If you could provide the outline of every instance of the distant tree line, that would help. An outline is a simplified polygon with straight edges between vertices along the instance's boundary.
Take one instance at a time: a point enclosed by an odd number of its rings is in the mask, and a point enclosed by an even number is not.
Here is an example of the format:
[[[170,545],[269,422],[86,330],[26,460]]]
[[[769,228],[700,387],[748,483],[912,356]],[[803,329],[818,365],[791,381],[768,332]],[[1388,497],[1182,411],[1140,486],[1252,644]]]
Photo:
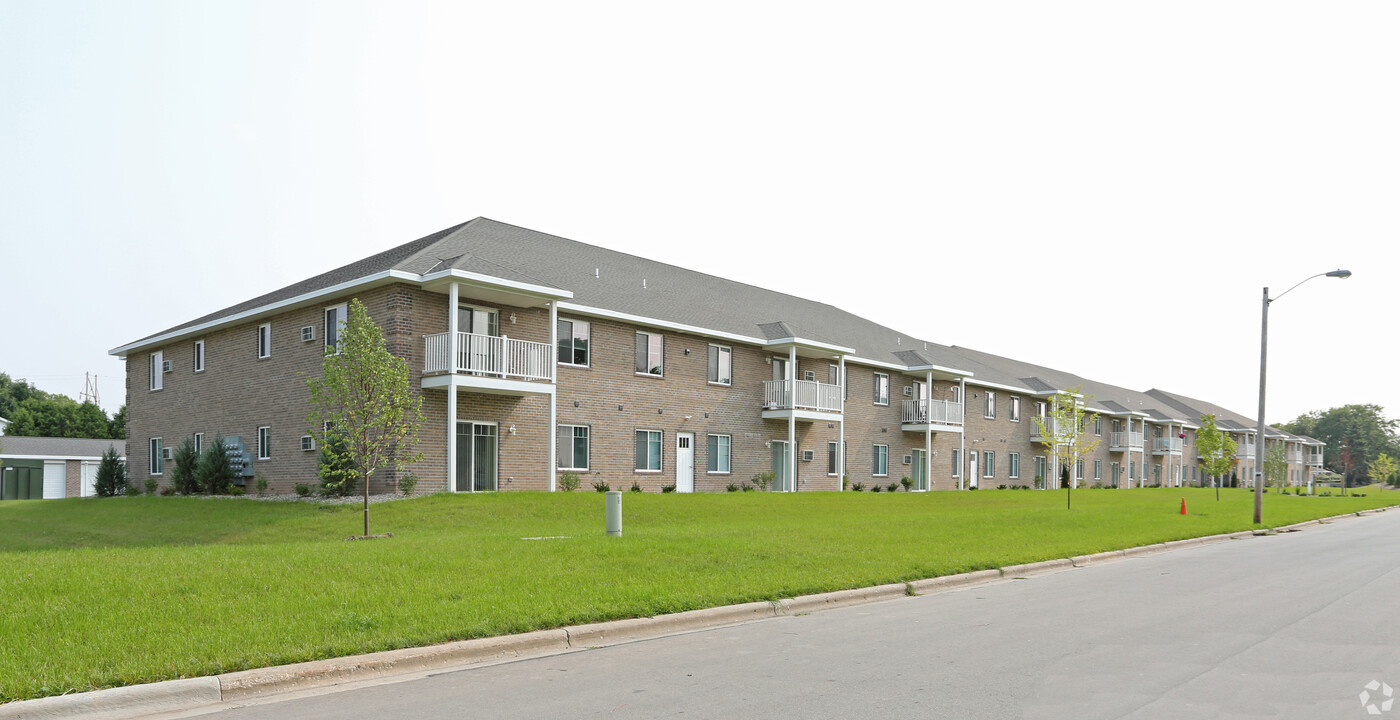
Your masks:
[[[14,436],[114,439],[125,439],[125,405],[110,419],[103,409],[91,402],[80,403],[66,395],[49,393],[38,389],[28,382],[14,381],[6,373],[0,372],[0,416],[12,421],[4,433]]]
[[[1304,435],[1326,442],[1324,461],[1326,468],[1339,474],[1345,474],[1347,485],[1366,485],[1375,474],[1373,466],[1383,454],[1391,458],[1400,457],[1400,439],[1396,438],[1397,421],[1384,417],[1382,406],[1371,404],[1353,404],[1322,411],[1313,411],[1300,416],[1291,422],[1276,426],[1293,434]],[[1385,461],[1381,461],[1383,471],[1387,466]]]

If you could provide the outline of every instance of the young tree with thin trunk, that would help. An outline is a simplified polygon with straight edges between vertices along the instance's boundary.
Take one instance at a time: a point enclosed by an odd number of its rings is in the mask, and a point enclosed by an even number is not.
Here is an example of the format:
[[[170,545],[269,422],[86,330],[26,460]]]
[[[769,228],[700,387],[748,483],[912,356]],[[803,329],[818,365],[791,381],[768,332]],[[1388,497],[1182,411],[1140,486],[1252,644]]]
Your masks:
[[[1369,471],[1369,476],[1373,483],[1382,484],[1391,480],[1392,476],[1397,470],[1397,464],[1395,459],[1386,453],[1381,453],[1371,464]]]
[[[396,471],[420,458],[422,454],[409,451],[417,445],[417,434],[423,420],[420,396],[412,391],[408,363],[387,351],[382,330],[372,320],[362,302],[353,298],[348,307],[348,319],[340,330],[338,344],[325,347],[322,377],[307,380],[311,395],[310,430],[324,453],[331,455],[331,461],[352,467],[351,476],[362,483],[364,491],[364,535],[369,536],[368,510],[370,479],[377,470],[388,468]]]
[[[1205,472],[1213,478],[1216,490],[1217,500],[1219,500],[1219,489],[1226,474],[1231,471],[1233,464],[1233,456],[1237,446],[1233,438],[1227,433],[1219,429],[1214,414],[1201,415],[1202,425],[1196,432],[1196,447],[1198,456],[1203,462]]]
[[[1090,398],[1084,397],[1078,385],[1058,392],[1051,397],[1048,415],[1035,417],[1041,439],[1040,444],[1045,446],[1054,463],[1050,469],[1050,475],[1061,475],[1067,494],[1067,510],[1071,505],[1070,491],[1077,479],[1072,476],[1080,460],[1093,451],[1098,446],[1100,439],[1084,434],[1085,404]],[[1063,472],[1062,467],[1069,468],[1068,474]]]

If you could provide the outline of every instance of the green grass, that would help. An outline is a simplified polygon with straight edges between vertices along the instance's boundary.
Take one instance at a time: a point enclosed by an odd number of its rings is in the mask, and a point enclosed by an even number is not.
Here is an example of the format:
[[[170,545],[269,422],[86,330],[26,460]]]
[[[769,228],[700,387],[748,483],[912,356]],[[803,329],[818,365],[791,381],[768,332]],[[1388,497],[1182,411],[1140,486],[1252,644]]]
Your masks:
[[[360,508],[226,499],[148,497],[0,503],[0,596],[8,606],[0,615],[0,700],[10,700],[515,632],[923,578],[1250,528],[1252,496],[1245,490],[1224,490],[1218,504],[1211,490],[1076,491],[1073,511],[1065,511],[1063,492],[999,491],[917,494],[624,494],[624,538],[603,535],[603,497],[597,493],[442,495],[371,506],[372,532],[393,531],[393,539],[343,542],[359,530]],[[1270,527],[1400,502],[1400,493],[1367,489],[1365,498],[1266,496],[1264,516]],[[1181,496],[1188,500],[1190,514],[1177,515]]]

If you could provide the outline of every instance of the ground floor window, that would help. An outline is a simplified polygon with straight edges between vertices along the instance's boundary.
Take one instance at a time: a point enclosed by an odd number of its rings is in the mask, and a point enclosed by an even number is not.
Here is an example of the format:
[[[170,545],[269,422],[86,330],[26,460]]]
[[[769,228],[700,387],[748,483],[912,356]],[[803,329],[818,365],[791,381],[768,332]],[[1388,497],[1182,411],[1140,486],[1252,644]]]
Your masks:
[[[952,449],[952,478],[961,478],[961,449]]]
[[[557,433],[558,468],[562,470],[576,470],[587,471],[590,466],[590,427],[581,425],[559,425]]]
[[[1009,471],[1009,477],[1013,479],[1019,478],[1019,453],[1009,453],[1008,461]]]
[[[726,434],[707,435],[708,472],[726,474],[731,473],[731,436]]]
[[[873,461],[872,474],[877,477],[888,476],[888,446],[877,444],[873,446]]]
[[[162,438],[151,438],[149,442],[150,453],[149,472],[152,475],[161,475],[163,471],[163,442]]]
[[[636,430],[635,436],[634,469],[638,471],[649,472],[659,472],[662,468],[662,432],[651,430]]]
[[[1094,460],[1094,480],[1102,480],[1102,460]]]
[[[995,453],[991,451],[984,451],[983,456],[983,478],[994,478],[995,474]]]

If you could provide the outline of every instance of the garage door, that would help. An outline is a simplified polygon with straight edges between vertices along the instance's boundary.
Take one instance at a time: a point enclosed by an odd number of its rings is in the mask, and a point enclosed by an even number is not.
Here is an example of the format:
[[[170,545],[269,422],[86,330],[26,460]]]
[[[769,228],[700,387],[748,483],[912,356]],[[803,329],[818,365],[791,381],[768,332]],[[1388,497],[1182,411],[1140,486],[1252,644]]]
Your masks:
[[[66,464],[62,461],[45,461],[43,471],[43,499],[60,499],[66,496]]]
[[[95,495],[95,486],[96,474],[98,463],[92,462],[83,462],[81,465],[81,476],[80,493],[82,497],[90,497]]]

